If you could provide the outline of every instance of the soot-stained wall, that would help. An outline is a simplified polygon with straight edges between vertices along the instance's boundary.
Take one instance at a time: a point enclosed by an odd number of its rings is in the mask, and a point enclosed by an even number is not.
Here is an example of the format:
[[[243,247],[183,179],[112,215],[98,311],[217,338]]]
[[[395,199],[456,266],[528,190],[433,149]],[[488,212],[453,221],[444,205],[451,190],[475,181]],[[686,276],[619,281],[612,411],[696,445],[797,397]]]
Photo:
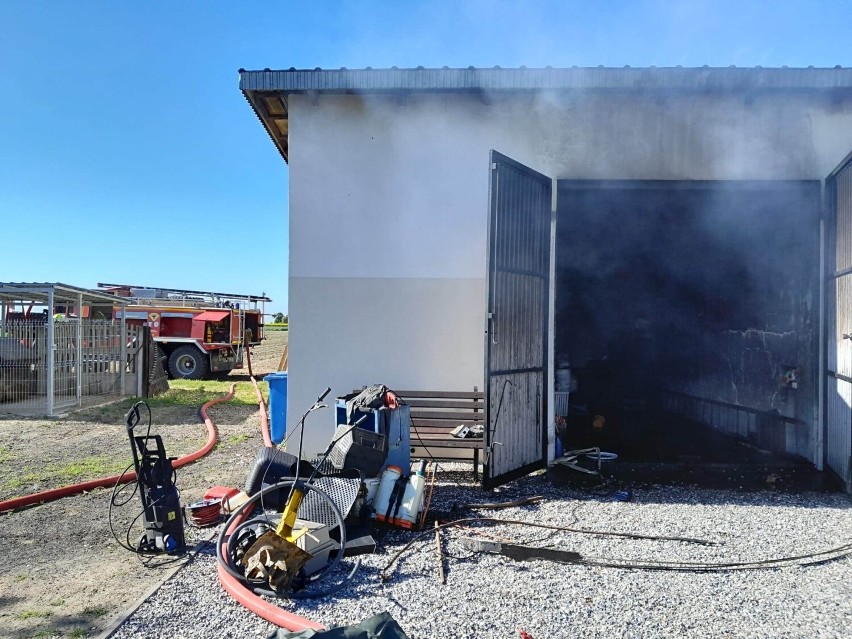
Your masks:
[[[623,395],[643,395],[644,401],[660,403],[660,391],[670,391],[796,418],[802,422],[783,442],[783,451],[809,457],[817,391],[819,239],[819,182],[641,182],[573,181],[559,181],[556,252],[555,349],[556,367],[571,366],[575,379],[590,369],[607,370],[610,383]],[[786,372],[796,369],[799,378],[797,390],[784,380]]]

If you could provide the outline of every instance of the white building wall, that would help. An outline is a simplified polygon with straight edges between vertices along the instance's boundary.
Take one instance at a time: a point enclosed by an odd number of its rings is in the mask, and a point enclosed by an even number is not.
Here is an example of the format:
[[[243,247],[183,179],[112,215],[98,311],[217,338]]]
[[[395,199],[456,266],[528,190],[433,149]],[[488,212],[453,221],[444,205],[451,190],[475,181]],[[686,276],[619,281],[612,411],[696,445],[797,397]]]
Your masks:
[[[492,147],[539,171],[561,178],[624,179],[821,179],[852,149],[852,108],[849,103],[791,93],[744,95],[586,93],[569,97],[526,93],[497,95],[488,100],[457,94],[412,94],[402,101],[390,96],[320,95],[316,106],[306,95],[289,97],[290,227],[290,337],[288,427],[292,428],[303,411],[326,386],[332,386],[332,397],[378,381],[399,388],[468,390],[483,385],[486,247],[488,208],[488,152]],[[319,452],[327,443],[334,427],[330,413],[320,413],[307,424],[306,452]]]

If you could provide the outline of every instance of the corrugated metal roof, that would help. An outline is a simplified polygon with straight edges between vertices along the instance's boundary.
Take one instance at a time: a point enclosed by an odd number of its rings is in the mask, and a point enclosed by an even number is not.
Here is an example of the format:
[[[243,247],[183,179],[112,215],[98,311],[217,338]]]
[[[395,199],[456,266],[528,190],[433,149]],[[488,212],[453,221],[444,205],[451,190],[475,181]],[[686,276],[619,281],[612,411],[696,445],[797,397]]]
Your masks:
[[[53,291],[55,300],[72,301],[77,299],[78,294],[82,294],[84,302],[106,302],[118,306],[126,306],[128,301],[107,293],[60,283],[27,283],[5,282],[0,284],[0,300],[10,301],[25,300],[30,300],[43,302],[47,300],[48,291]]]
[[[240,70],[240,89],[244,91],[279,91],[284,93],[374,91],[465,91],[486,90],[635,89],[719,90],[768,89],[817,89],[852,88],[852,67],[816,68],[708,67],[680,67],[615,68],[611,67],[533,68],[469,68],[361,69],[266,70],[254,71]]]
[[[416,68],[362,69],[264,70],[248,71],[240,69],[240,89],[286,162],[288,157],[288,115],[287,96],[291,94],[352,93],[467,92],[480,94],[485,100],[490,92],[583,90],[736,92],[775,91],[829,91],[852,92],[852,67],[821,68],[703,67],[696,68],[680,67],[615,68],[601,67],[543,68]]]

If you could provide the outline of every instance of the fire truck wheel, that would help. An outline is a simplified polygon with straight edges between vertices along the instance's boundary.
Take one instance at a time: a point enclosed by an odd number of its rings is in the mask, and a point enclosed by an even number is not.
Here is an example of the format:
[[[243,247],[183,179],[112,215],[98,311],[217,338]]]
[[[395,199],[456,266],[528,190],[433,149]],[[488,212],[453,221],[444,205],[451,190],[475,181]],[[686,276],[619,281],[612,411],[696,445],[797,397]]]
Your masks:
[[[192,345],[184,345],[174,350],[170,355],[168,365],[170,375],[176,379],[201,379],[205,377],[209,371],[209,358],[196,347]]]

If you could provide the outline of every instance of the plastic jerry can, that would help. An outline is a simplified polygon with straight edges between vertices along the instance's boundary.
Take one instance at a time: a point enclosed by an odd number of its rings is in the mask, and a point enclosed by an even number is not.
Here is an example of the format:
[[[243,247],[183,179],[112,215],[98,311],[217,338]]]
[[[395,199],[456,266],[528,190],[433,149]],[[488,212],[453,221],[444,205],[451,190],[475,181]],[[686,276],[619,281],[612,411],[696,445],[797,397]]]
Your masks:
[[[426,461],[421,461],[417,473],[411,476],[405,490],[399,512],[398,516],[394,523],[405,528],[413,528],[421,508],[426,483],[425,474]]]
[[[392,492],[397,480],[402,476],[402,470],[399,466],[389,465],[382,474],[380,481],[373,503],[376,519],[384,522]]]

